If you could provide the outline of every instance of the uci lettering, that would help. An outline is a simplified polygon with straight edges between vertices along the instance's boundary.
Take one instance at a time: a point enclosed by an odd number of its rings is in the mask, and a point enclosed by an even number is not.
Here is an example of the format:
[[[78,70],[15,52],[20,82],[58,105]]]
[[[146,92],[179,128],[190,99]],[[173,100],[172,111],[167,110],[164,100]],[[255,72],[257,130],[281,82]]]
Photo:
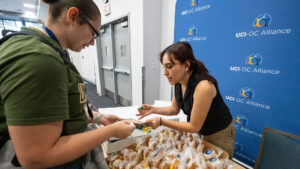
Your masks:
[[[240,67],[234,66],[236,67],[232,66],[230,67],[230,71],[240,71]]]
[[[240,37],[244,37],[249,36],[250,37],[255,36],[259,36],[259,31],[249,31],[251,32],[246,33],[248,32],[240,32],[236,33],[236,37],[239,38]]]
[[[226,101],[227,100],[234,101],[235,100],[233,96],[225,96]]]
[[[182,15],[184,15],[188,14],[188,13],[187,9],[186,11],[182,11]]]
[[[246,37],[247,35],[247,33],[245,32],[239,32],[241,33],[236,33],[236,36],[237,38],[242,37]]]

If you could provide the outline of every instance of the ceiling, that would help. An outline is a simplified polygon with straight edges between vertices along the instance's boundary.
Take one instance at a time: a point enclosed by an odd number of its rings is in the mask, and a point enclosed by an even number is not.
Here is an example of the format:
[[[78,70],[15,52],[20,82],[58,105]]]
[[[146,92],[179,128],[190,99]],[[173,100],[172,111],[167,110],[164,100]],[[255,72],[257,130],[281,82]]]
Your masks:
[[[41,0],[0,0],[0,17],[15,17],[26,18],[30,18],[37,19],[39,8],[39,1]],[[30,8],[23,5],[26,4],[33,5],[34,8]]]

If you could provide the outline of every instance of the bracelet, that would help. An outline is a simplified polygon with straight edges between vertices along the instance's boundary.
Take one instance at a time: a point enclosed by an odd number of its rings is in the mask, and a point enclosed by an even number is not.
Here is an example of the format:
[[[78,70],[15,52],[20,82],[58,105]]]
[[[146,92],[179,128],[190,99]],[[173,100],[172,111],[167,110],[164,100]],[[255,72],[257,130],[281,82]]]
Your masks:
[[[160,127],[162,124],[162,118],[160,116]]]
[[[97,114],[94,122],[97,124],[100,124],[101,118],[101,113],[99,111],[98,114]]]

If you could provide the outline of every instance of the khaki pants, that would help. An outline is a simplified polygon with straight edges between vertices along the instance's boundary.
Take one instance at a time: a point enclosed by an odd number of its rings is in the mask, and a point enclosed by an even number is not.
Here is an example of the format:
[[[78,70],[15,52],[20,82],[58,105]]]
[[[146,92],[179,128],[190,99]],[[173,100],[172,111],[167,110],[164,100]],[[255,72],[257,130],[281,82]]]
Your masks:
[[[232,121],[228,126],[228,127],[216,133],[210,135],[204,136],[204,140],[205,140],[221,148],[229,154],[229,158],[232,159],[233,157],[234,147],[235,129]]]

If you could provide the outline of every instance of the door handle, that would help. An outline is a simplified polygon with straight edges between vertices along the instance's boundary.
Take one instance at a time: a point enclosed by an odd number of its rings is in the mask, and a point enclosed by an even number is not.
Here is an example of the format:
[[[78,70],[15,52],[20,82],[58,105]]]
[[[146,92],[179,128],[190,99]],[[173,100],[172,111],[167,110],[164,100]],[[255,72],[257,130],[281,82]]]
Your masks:
[[[130,72],[126,70],[119,69],[115,69],[115,72],[124,74],[129,75],[130,75]]]
[[[113,68],[111,67],[106,66],[102,66],[102,69],[110,71],[113,71]]]

